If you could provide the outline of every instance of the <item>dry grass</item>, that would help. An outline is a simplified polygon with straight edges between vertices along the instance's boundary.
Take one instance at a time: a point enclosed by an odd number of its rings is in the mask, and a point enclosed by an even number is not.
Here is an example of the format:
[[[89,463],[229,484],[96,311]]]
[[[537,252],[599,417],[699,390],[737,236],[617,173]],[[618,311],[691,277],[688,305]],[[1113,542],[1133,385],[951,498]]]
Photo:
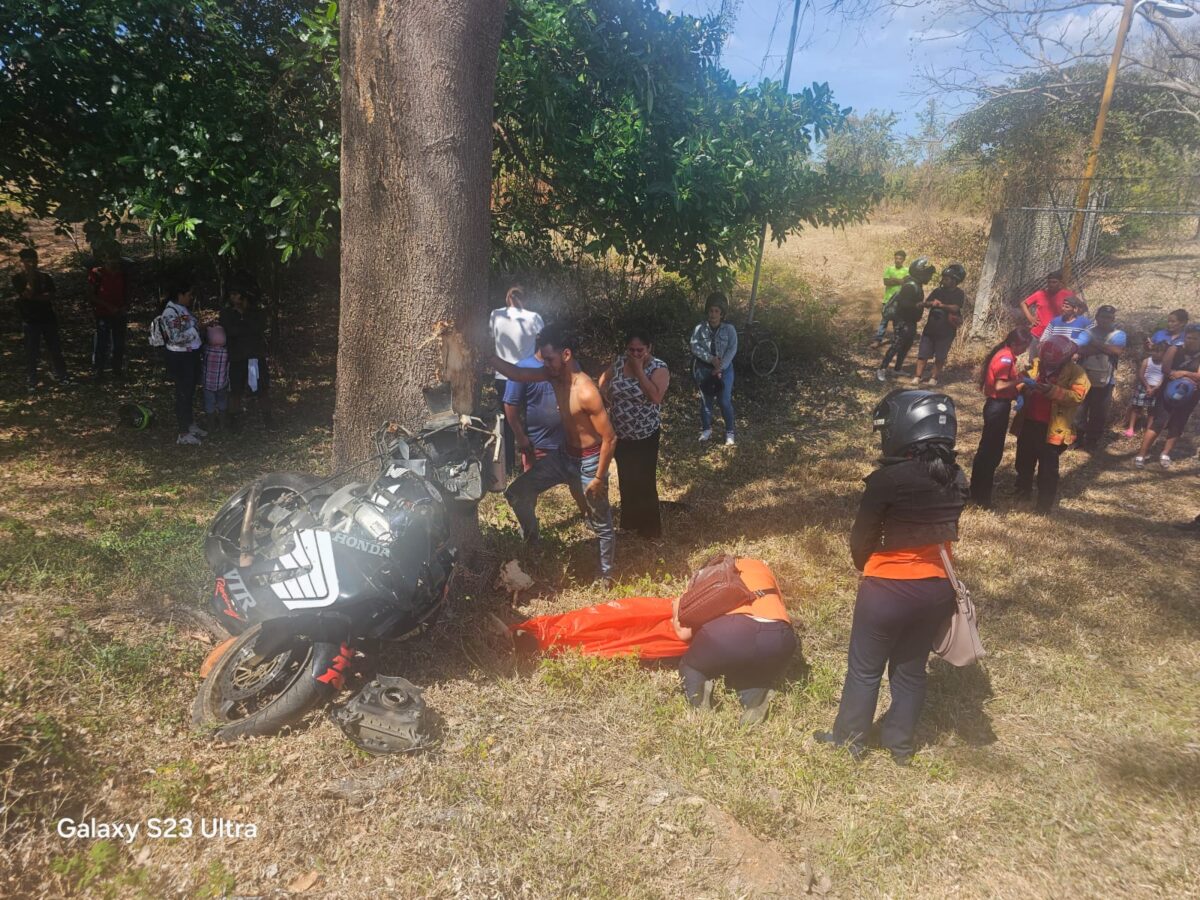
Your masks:
[[[622,592],[667,592],[712,547],[764,557],[778,573],[804,644],[767,724],[741,731],[731,702],[707,717],[686,710],[671,670],[565,656],[520,672],[484,635],[483,612],[504,609],[498,596],[461,597],[429,638],[401,646],[388,667],[428,687],[427,700],[446,720],[446,742],[426,756],[369,761],[319,717],[297,734],[220,748],[190,734],[186,716],[208,640],[187,615],[209,588],[197,545],[206,519],[232,488],[260,471],[321,467],[328,447],[328,370],[315,365],[289,372],[287,427],[277,440],[213,441],[203,449],[174,447],[168,426],[139,437],[116,430],[106,390],[88,386],[27,400],[11,379],[0,387],[4,480],[0,487],[0,619],[10,639],[0,646],[1,895],[175,896],[274,895],[316,871],[312,896],[722,897],[801,893],[812,872],[829,874],[836,896],[1196,896],[1200,855],[1200,650],[1193,541],[1167,527],[1195,513],[1195,460],[1167,472],[1131,470],[1127,441],[1091,459],[1066,458],[1063,509],[1050,524],[1017,510],[966,513],[960,565],[983,610],[987,665],[961,671],[935,663],[916,764],[901,771],[877,753],[860,764],[812,745],[808,733],[831,723],[840,689],[855,583],[845,541],[861,479],[873,465],[867,414],[882,388],[867,377],[873,361],[858,355],[879,304],[874,282],[904,224],[886,221],[848,232],[813,232],[771,254],[777,313],[797,272],[842,306],[847,362],[804,360],[802,380],[738,387],[741,446],[703,449],[694,442],[693,397],[682,383],[674,391],[663,458],[668,537],[660,546],[618,543]],[[518,610],[528,615],[595,602],[592,552],[564,494],[543,504],[552,552],[536,571],[540,591]],[[131,821],[184,813],[257,823],[257,839],[74,844],[52,834],[58,814]],[[511,512],[491,498],[481,511],[494,562],[516,548]],[[953,371],[967,458],[977,438],[977,406],[964,363]],[[133,392],[169,410],[167,389],[147,372]],[[17,370],[18,344],[9,337],[2,348],[7,371]]]

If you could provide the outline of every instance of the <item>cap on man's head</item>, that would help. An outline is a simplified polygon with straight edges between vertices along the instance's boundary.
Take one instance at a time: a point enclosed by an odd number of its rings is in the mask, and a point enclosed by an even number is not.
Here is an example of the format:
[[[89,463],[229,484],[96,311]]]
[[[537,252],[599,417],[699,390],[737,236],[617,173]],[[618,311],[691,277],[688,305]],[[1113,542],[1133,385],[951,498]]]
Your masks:
[[[27,247],[20,250],[18,255],[21,260],[32,260],[36,261],[38,258],[38,253],[36,249]]]
[[[1096,315],[1107,314],[1115,315],[1117,311],[1114,305],[1108,304],[1104,304],[1096,310]]]
[[[1062,270],[1055,270],[1047,274],[1046,278],[1048,280],[1052,279],[1061,281],[1063,276]]]

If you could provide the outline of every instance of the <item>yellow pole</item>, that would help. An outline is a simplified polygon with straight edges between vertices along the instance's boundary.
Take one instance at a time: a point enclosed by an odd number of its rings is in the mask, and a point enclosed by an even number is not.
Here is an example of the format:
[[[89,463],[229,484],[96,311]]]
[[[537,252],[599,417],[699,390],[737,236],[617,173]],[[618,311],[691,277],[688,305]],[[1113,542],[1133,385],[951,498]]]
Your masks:
[[[1092,180],[1096,170],[1106,121],[1125,40],[1131,25],[1136,0],[1125,0],[1121,19],[1111,60],[1109,66],[1091,144],[1087,158],[1084,173],[1076,200],[1072,223],[1068,238],[1068,244],[1062,268],[1064,284],[1071,279],[1073,264],[1082,233]]]

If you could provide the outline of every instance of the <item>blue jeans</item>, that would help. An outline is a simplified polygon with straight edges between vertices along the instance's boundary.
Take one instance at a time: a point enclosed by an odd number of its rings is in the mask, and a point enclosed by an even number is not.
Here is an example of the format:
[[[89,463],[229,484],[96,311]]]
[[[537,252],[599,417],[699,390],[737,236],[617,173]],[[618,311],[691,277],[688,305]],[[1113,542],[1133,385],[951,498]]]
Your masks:
[[[718,402],[725,424],[727,434],[735,434],[734,413],[731,398],[734,382],[734,373],[732,363],[723,369],[721,376],[722,382],[722,389],[714,398],[700,391],[700,418],[703,431],[711,429],[713,422],[713,403],[714,399]],[[694,370],[694,379],[698,387],[713,369],[696,366]]]
[[[583,491],[596,476],[599,460],[599,453],[580,459],[569,455],[565,450],[560,448],[537,460],[530,470],[518,476],[506,490],[505,495],[519,521],[524,539],[532,544],[539,540],[539,525],[536,514],[536,500],[541,493],[559,484],[566,484],[592,530],[598,536],[600,559],[600,575],[606,578],[613,572],[615,553],[615,532],[611,508],[606,492],[596,500],[590,500]]]
[[[874,339],[877,342],[881,342],[883,339],[887,330],[888,323],[892,320],[886,316],[881,316],[880,323],[875,334]]]

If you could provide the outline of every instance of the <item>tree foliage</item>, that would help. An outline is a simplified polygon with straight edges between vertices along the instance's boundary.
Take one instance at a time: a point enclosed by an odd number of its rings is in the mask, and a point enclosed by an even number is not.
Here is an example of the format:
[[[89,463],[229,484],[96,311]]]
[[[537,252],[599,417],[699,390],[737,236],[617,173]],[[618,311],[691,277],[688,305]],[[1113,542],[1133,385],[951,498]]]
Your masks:
[[[10,0],[0,23],[0,154],[11,194],[38,215],[66,222],[101,221],[111,229],[119,222],[137,218],[166,239],[198,241],[214,254],[235,256],[254,261],[273,249],[284,262],[301,250],[324,251],[335,234],[339,140],[335,3],[241,3],[230,0],[59,0]]]
[[[0,157],[8,194],[38,215],[63,221],[143,222],[164,238],[200,244],[214,257],[288,262],[304,251],[324,252],[337,235],[339,124],[337,3],[329,0],[7,0],[0,15]],[[496,87],[493,213],[496,251],[503,260],[526,259],[560,248],[596,255],[614,252],[711,283],[752,252],[764,221],[778,240],[804,224],[841,224],[863,216],[875,198],[878,183],[871,173],[809,163],[813,142],[846,120],[826,84],[788,95],[774,82],[739,87],[717,62],[726,20],[664,14],[652,0],[511,0]]]
[[[802,224],[841,224],[864,214],[874,197],[875,181],[833,166],[821,171],[808,163],[813,141],[843,121],[847,111],[838,108],[827,85],[816,85],[790,96],[775,82],[740,88],[715,61],[724,36],[720,17],[698,18],[661,13],[653,0],[515,0],[510,7],[497,84],[496,210],[499,236],[509,252],[546,251],[557,238],[592,255],[614,251],[640,261],[652,260],[698,280],[710,280],[752,252],[764,221],[778,240]]]
[[[1104,75],[1104,65],[1093,63],[1077,66],[1065,74],[1075,89],[1062,91],[1062,73],[1032,73],[1013,80],[1004,92],[972,109],[954,123],[952,152],[974,160],[1025,199],[1049,188],[1060,178],[1077,175],[1094,127]],[[1147,88],[1132,71],[1117,81],[1106,129],[1098,176],[1137,177],[1161,181],[1194,171],[1200,159],[1200,124],[1185,117],[1147,115]]]

